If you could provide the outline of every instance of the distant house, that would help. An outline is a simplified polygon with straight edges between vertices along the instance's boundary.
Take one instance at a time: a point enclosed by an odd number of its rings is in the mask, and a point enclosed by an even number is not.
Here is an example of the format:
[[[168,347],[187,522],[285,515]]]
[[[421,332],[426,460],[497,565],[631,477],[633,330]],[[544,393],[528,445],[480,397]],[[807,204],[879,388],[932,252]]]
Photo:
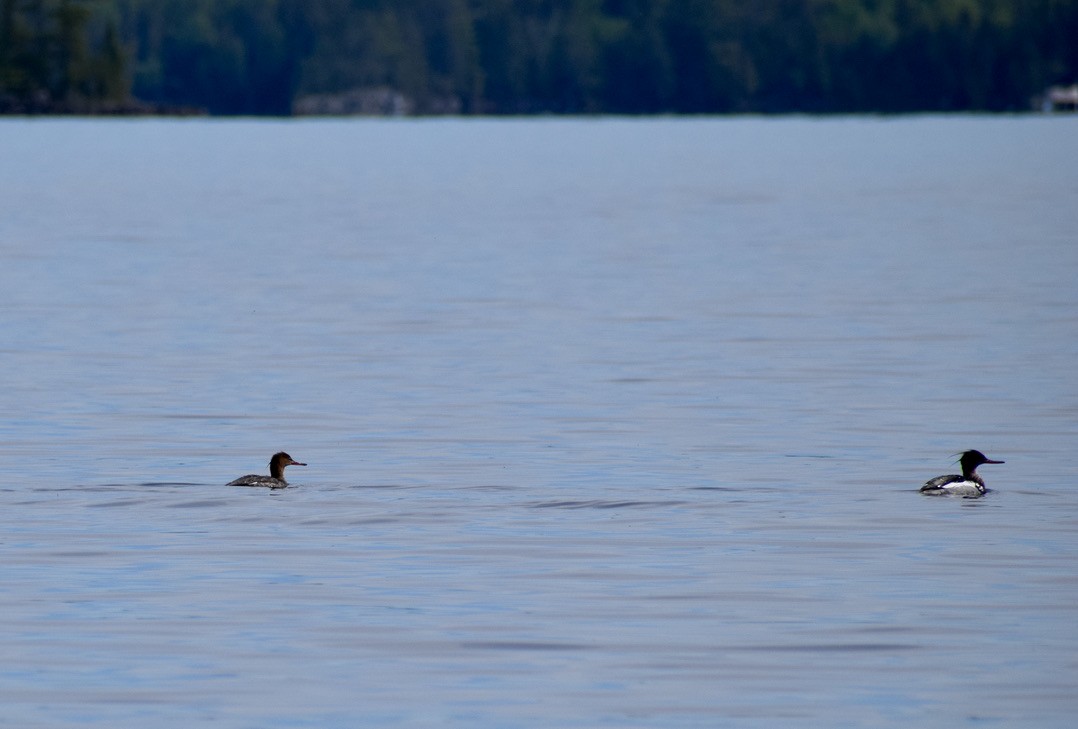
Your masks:
[[[1070,86],[1054,86],[1049,88],[1045,93],[1042,105],[1042,109],[1047,112],[1052,111],[1078,111],[1078,84],[1074,84]]]
[[[294,101],[292,111],[295,116],[406,116],[414,113],[414,103],[406,95],[387,87],[361,87],[338,93],[316,94],[301,96]]]

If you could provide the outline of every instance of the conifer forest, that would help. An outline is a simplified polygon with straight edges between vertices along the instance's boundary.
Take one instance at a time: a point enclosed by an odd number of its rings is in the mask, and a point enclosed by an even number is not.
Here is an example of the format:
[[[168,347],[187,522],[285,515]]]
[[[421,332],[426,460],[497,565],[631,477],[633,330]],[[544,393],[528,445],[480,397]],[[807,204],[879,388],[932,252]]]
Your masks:
[[[0,111],[19,113],[111,113],[184,110],[221,115],[288,115],[305,110],[377,110],[413,114],[586,114],[819,113],[951,111],[1022,111],[1048,86],[1078,82],[1078,0],[513,0],[0,0]]]

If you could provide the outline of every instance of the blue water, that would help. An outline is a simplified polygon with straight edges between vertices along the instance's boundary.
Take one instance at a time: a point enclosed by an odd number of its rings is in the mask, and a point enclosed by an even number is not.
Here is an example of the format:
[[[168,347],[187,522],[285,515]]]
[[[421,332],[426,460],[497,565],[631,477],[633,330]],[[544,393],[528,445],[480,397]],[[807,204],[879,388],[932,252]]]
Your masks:
[[[1071,726],[1078,709],[1078,221],[1075,119],[1032,117],[913,117],[909,118],[416,121],[3,120],[0,124],[0,514],[0,727],[412,727]],[[916,490],[928,477],[955,471],[953,454],[969,447],[1007,463],[980,469],[992,490],[981,500],[924,498]],[[282,491],[223,487],[284,449],[301,462]]]

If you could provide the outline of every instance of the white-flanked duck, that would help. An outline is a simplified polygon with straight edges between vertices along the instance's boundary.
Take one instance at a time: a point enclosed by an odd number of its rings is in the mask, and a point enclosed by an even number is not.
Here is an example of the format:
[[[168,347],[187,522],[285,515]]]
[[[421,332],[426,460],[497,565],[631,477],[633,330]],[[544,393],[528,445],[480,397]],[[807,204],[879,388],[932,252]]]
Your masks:
[[[976,472],[976,468],[983,464],[1001,464],[1005,461],[991,460],[978,450],[969,450],[962,453],[959,460],[962,470],[962,475],[943,475],[927,481],[921,488],[919,492],[932,495],[954,495],[968,497],[979,497],[987,491],[984,480]]]
[[[289,465],[304,466],[308,464],[296,461],[285,452],[279,452],[272,457],[269,465],[270,469],[270,476],[253,474],[240,477],[226,485],[231,486],[252,486],[274,488],[282,488],[288,485],[284,477],[284,469]]]

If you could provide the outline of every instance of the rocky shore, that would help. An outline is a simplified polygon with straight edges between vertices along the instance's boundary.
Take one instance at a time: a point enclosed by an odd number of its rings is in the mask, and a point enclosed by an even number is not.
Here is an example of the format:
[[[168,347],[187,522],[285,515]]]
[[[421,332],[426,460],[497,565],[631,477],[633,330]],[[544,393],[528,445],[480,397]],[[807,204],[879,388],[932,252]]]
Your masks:
[[[188,106],[149,103],[135,99],[129,99],[121,102],[97,100],[56,100],[45,94],[39,94],[28,97],[23,97],[10,94],[0,93],[0,115],[47,116],[51,115],[64,116],[199,116],[207,114],[205,109]]]

